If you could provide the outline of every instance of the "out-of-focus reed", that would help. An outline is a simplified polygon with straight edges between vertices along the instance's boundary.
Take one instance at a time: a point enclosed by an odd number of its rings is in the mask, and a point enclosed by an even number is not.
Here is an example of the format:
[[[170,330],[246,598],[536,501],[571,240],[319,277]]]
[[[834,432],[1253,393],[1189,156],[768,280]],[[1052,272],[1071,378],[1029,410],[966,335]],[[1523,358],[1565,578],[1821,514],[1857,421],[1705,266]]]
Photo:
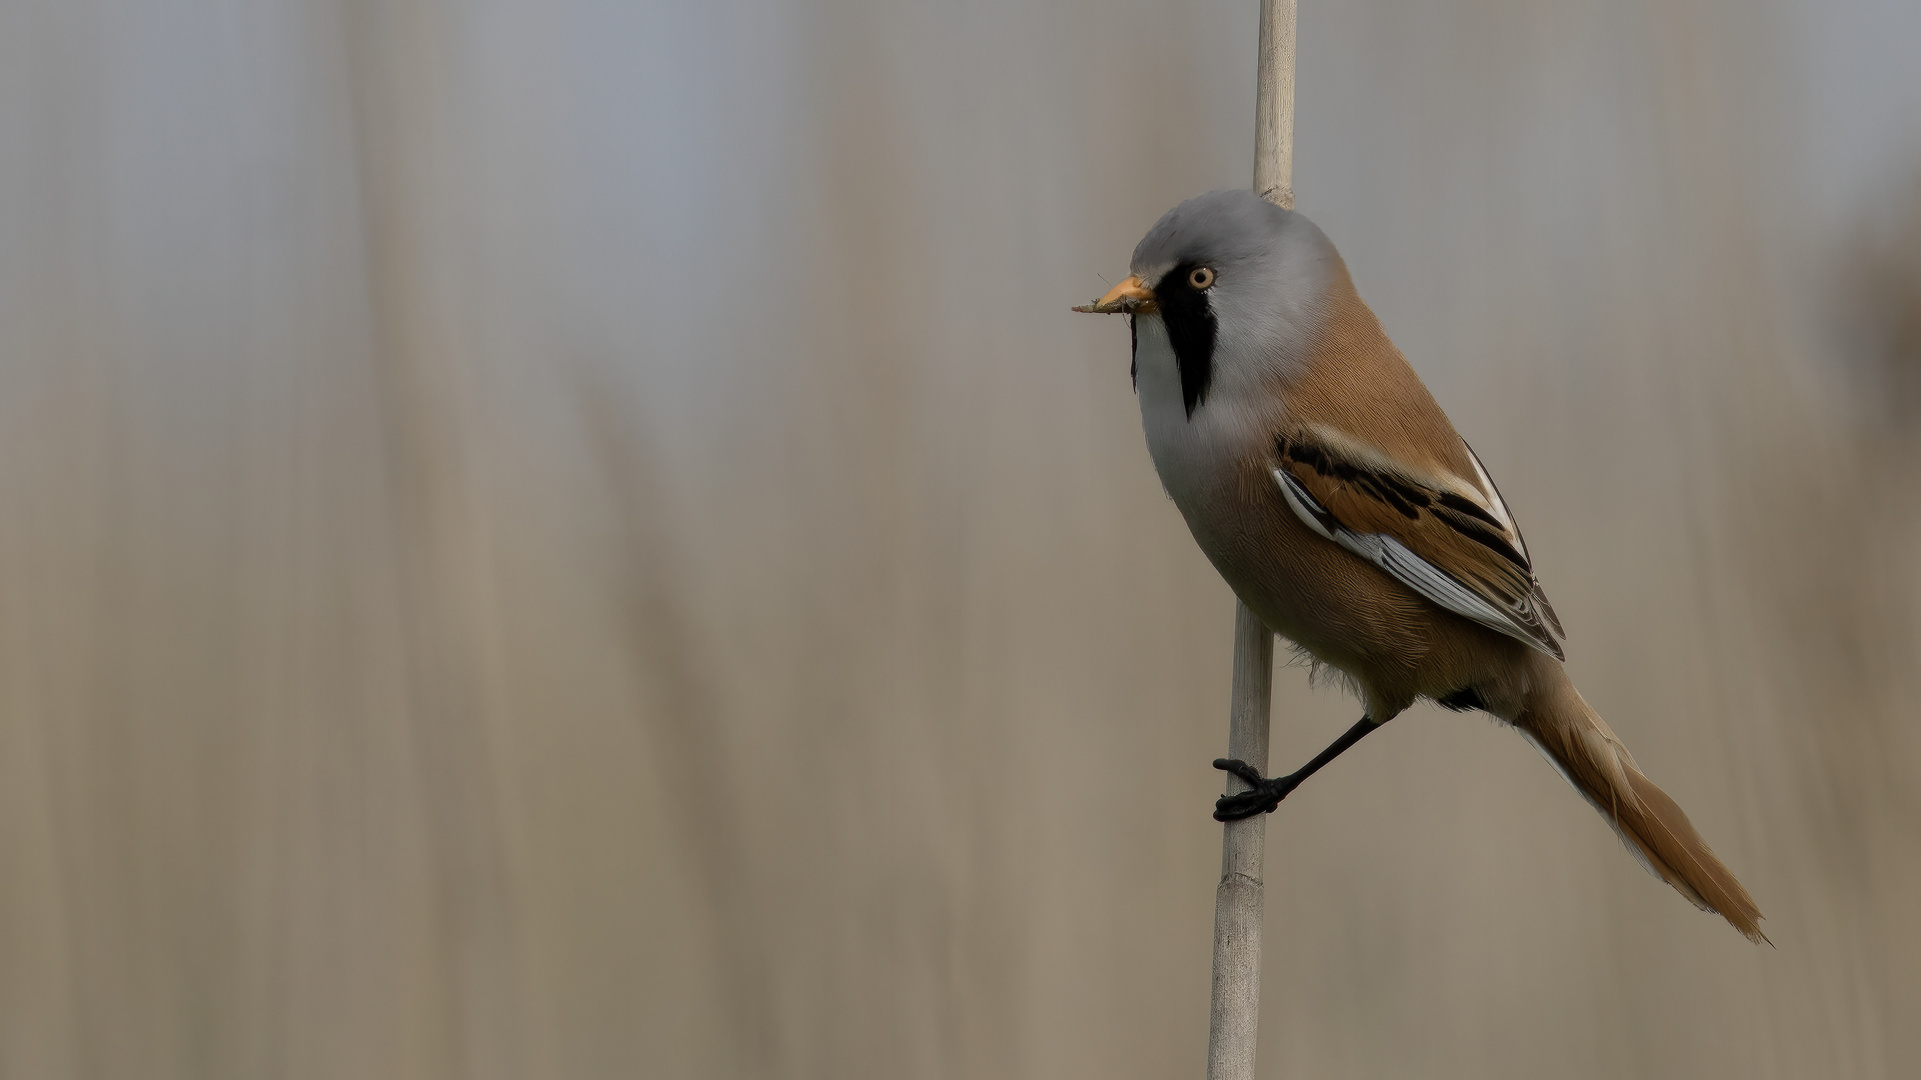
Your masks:
[[[1071,317],[1167,205],[1248,176],[1254,5],[799,4],[66,3],[0,7],[0,1024],[0,1075],[46,1077],[857,1077],[1174,1075],[1202,1063],[1217,828],[1208,817],[1227,690],[1231,601],[1160,494],[1141,446],[1121,327]],[[1570,632],[1569,660],[1585,691],[1762,901],[1777,949],[1756,949],[1640,872],[1581,802],[1509,732],[1425,709],[1408,715],[1297,794],[1271,822],[1264,1067],[1271,1075],[1895,1077],[1920,1069],[1920,895],[1916,448],[1897,370],[1917,301],[1882,216],[1830,235],[1792,212],[1804,148],[1781,118],[1796,40],[1741,4],[1567,2],[1402,8],[1302,5],[1298,205],[1334,235],[1370,301],[1503,484]],[[1303,757],[1353,720],[1355,704],[1278,673],[1275,760]]]

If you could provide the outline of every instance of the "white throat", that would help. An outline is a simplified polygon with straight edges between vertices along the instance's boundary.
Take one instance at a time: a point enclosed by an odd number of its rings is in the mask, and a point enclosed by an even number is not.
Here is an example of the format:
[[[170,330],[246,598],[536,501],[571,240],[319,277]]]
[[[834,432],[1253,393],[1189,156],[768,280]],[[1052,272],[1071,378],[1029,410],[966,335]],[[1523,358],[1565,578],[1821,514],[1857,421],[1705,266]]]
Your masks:
[[[1136,352],[1136,385],[1148,449],[1165,489],[1190,520],[1209,483],[1218,484],[1237,476],[1236,462],[1257,451],[1271,434],[1266,427],[1277,401],[1269,401],[1267,409],[1253,410],[1230,382],[1224,386],[1218,372],[1209,393],[1189,417],[1186,410],[1179,370],[1166,327],[1159,314],[1135,315]]]

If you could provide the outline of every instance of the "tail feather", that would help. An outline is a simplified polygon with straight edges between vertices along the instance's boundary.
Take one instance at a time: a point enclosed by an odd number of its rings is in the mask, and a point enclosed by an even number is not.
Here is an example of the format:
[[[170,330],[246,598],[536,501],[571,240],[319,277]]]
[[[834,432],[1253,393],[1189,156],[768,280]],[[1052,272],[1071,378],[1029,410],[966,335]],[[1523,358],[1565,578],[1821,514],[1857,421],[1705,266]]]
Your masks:
[[[1605,817],[1645,867],[1703,910],[1716,912],[1751,941],[1768,941],[1758,925],[1763,916],[1752,897],[1703,840],[1679,806],[1639,770],[1625,746],[1568,684],[1563,692],[1531,704],[1515,724],[1576,789]]]

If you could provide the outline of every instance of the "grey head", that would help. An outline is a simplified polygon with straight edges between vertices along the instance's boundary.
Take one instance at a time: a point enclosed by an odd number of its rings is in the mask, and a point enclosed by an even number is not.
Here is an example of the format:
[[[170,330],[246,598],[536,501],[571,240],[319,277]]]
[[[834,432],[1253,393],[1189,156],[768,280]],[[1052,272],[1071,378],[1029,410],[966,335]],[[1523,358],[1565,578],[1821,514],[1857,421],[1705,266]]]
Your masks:
[[[1340,259],[1323,233],[1302,215],[1273,205],[1247,190],[1218,190],[1189,199],[1166,213],[1137,245],[1130,264],[1138,295],[1137,317],[1162,319],[1180,374],[1183,403],[1189,417],[1210,398],[1263,393],[1274,381],[1304,367],[1325,319],[1327,285]]]

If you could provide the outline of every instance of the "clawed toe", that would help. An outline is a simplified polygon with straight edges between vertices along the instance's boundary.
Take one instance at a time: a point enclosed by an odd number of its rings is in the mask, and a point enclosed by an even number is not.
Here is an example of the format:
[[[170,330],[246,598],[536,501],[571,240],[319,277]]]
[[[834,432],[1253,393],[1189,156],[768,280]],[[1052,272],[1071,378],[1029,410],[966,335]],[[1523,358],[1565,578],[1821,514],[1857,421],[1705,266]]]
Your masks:
[[[1258,787],[1264,783],[1264,779],[1258,770],[1242,760],[1221,758],[1213,760],[1213,767],[1230,773],[1253,787]]]
[[[1268,790],[1263,786],[1252,791],[1223,796],[1218,799],[1213,815],[1215,820],[1226,822],[1242,820],[1260,814],[1274,811],[1278,806],[1282,796]]]
[[[1272,812],[1298,782],[1293,776],[1264,779],[1256,768],[1239,759],[1216,759],[1213,764],[1215,768],[1232,774],[1250,786],[1249,791],[1221,796],[1217,801],[1213,817],[1222,822],[1238,821],[1263,813]]]

